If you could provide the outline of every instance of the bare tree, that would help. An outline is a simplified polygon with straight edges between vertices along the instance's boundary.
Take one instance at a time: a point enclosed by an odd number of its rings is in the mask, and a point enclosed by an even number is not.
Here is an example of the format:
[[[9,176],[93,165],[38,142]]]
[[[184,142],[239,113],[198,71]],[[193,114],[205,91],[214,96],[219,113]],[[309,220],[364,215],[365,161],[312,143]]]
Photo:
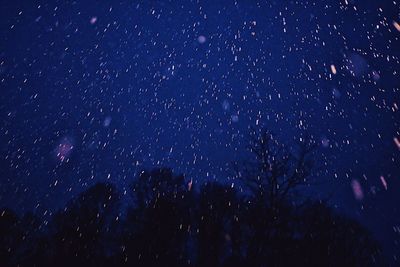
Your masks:
[[[296,189],[300,186],[308,183],[307,179],[309,178],[314,163],[311,155],[317,146],[310,136],[300,137],[298,145],[289,150],[286,145],[277,141],[272,133],[265,129],[258,130],[252,129],[248,148],[249,152],[254,155],[253,159],[234,165],[234,169],[237,176],[245,183],[255,196],[264,198],[273,207],[285,199]]]

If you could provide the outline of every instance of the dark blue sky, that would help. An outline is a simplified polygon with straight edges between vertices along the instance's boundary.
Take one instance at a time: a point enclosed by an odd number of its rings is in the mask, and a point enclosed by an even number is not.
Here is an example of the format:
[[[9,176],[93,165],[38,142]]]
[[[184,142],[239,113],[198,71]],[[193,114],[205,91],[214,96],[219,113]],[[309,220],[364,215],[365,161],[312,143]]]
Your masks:
[[[399,4],[394,1],[328,1],[140,1],[125,2],[105,1],[3,1],[0,6],[0,110],[1,118],[0,131],[1,175],[0,202],[23,212],[31,210],[42,213],[62,205],[73,196],[96,182],[109,179],[124,189],[138,170],[144,167],[169,166],[198,183],[208,179],[227,180],[230,162],[245,159],[249,127],[268,127],[282,141],[292,146],[303,132],[311,133],[319,144],[318,167],[312,176],[320,183],[312,189],[314,198],[328,199],[342,211],[357,217],[371,228],[392,254],[399,256],[400,224],[399,198],[400,182],[400,144],[399,110],[400,100],[400,47]],[[357,185],[361,186],[362,196],[355,193]]]

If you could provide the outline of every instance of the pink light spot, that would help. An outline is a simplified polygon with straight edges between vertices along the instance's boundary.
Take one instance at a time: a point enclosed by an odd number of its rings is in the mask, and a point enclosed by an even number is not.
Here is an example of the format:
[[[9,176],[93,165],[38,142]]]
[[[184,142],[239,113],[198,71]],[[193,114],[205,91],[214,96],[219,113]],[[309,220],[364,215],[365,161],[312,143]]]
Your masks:
[[[206,37],[202,35],[201,34],[198,38],[198,42],[201,44],[204,44],[206,41]]]
[[[400,150],[400,139],[396,137],[394,137],[394,140],[393,138],[395,145],[396,143],[396,145]]]
[[[361,185],[358,181],[359,180],[353,179],[355,180],[352,180],[351,184],[354,196],[357,200],[362,200],[364,197],[363,191]]]
[[[188,184],[188,191],[191,191],[193,183],[193,180],[191,179]]]
[[[55,152],[56,158],[62,162],[66,161],[71,154],[74,147],[72,138],[64,137],[59,143],[57,147],[55,148]]]
[[[387,189],[387,183],[384,177],[385,176],[380,176],[380,179],[384,188],[385,188],[386,191]]]
[[[95,24],[97,21],[97,17],[92,17],[90,20],[91,25],[92,24]]]

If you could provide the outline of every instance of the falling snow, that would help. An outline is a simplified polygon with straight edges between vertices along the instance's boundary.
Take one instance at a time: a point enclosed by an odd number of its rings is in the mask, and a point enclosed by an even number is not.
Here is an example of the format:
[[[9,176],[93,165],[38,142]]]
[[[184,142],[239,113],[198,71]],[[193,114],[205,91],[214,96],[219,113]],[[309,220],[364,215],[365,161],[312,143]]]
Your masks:
[[[133,177],[153,168],[168,167],[185,176],[185,188],[192,193],[205,182],[216,181],[227,184],[245,194],[233,167],[249,158],[249,141],[252,129],[269,129],[288,151],[293,151],[306,135],[316,142],[318,157],[310,179],[301,193],[317,201],[326,201],[340,213],[349,214],[378,236],[389,262],[398,265],[400,260],[400,215],[398,210],[400,183],[400,45],[400,1],[316,1],[185,1],[181,2],[139,1],[115,3],[104,1],[94,3],[61,1],[41,4],[30,1],[14,3],[10,1],[1,5],[0,96],[1,183],[0,198],[3,205],[24,213],[31,211],[45,217],[61,207],[71,199],[100,181],[111,181],[123,192],[129,192]],[[232,242],[228,234],[225,242]]]

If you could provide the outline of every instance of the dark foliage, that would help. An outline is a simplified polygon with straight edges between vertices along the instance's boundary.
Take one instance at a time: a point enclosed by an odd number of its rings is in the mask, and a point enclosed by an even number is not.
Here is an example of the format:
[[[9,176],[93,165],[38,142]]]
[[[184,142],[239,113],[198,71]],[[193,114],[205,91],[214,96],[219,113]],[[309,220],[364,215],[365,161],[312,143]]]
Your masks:
[[[115,188],[109,184],[99,184],[89,189],[74,200],[63,210],[55,214],[48,224],[31,215],[20,218],[10,210],[2,209],[0,219],[0,254],[2,266],[293,266],[381,266],[383,262],[379,248],[365,229],[356,222],[336,214],[323,203],[310,202],[298,207],[283,202],[279,207],[279,212],[272,212],[270,206],[264,205],[261,199],[242,197],[232,187],[216,183],[207,183],[197,192],[189,190],[182,177],[174,176],[169,169],[158,169],[141,174],[135,186],[136,197],[140,197],[123,216],[118,215],[119,207],[119,198]]]
[[[296,152],[287,152],[284,147],[277,144],[268,132],[264,131],[251,142],[251,151],[256,158],[236,169],[245,189],[238,192],[235,187],[214,182],[203,184],[200,188],[196,188],[182,176],[177,176],[169,169],[164,168],[141,172],[131,187],[131,198],[122,198],[112,184],[100,183],[83,192],[63,209],[51,216],[50,220],[41,220],[29,214],[21,218],[7,208],[0,211],[0,266],[206,266],[210,267],[219,266],[378,266],[385,265],[380,249],[367,231],[358,223],[335,213],[325,203],[308,200],[300,203],[293,200],[293,191],[305,182],[310,174],[312,162],[309,156],[314,144],[305,138]]]

